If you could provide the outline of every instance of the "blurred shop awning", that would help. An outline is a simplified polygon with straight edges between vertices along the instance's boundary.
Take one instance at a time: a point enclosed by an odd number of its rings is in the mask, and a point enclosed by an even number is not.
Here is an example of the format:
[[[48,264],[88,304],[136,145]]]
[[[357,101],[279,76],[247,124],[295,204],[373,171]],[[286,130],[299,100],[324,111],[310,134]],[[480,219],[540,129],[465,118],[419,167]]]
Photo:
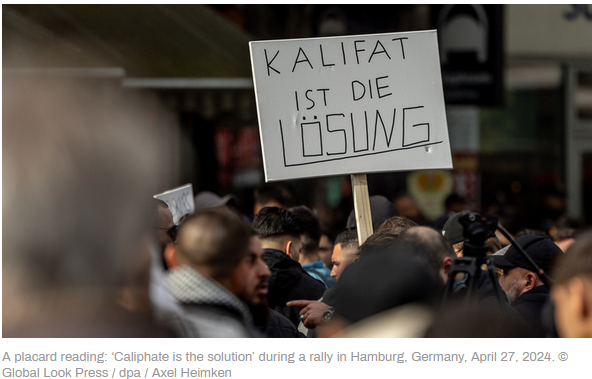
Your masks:
[[[3,72],[36,72],[49,71],[74,75],[88,75],[121,77],[124,81],[149,86],[170,83],[179,86],[215,86],[220,84],[232,87],[237,80],[243,85],[250,80],[251,72],[248,43],[250,39],[248,35],[234,26],[206,5],[54,5],[45,4],[41,5],[2,5]]]

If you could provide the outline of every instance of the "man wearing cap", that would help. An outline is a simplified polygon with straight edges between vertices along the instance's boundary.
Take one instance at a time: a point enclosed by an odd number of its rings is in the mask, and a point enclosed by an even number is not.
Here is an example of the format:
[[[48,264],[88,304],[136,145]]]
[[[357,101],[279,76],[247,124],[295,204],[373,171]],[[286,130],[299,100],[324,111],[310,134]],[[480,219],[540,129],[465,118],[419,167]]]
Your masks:
[[[447,220],[442,229],[442,234],[452,245],[455,253],[457,257],[463,257],[464,241],[465,241],[464,234],[464,230],[463,225],[459,222],[460,217],[470,213],[472,213],[468,210],[464,210],[453,215]]]
[[[527,322],[536,337],[544,337],[546,333],[541,318],[543,308],[550,299],[549,289],[544,284],[538,276],[536,270],[522,254],[511,244],[492,256],[493,262],[498,269],[500,287],[506,294],[511,305]],[[515,240],[527,253],[540,269],[549,272],[555,260],[562,252],[549,237],[533,235],[524,235]]]
[[[373,229],[374,231],[386,220],[394,216],[399,216],[399,212],[397,210],[394,206],[386,197],[378,195],[373,195],[375,196],[370,196],[369,200],[370,204]],[[357,227],[355,215],[355,210],[352,210],[349,215],[347,220],[346,229],[353,229]]]

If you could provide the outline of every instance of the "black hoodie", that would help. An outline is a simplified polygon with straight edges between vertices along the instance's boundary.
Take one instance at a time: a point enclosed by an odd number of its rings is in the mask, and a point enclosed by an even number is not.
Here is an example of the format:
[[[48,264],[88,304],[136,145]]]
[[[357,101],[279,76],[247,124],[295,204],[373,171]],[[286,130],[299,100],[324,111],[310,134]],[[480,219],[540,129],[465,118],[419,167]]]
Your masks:
[[[292,259],[282,251],[274,249],[264,249],[264,254],[263,258],[272,273],[269,281],[268,300],[270,308],[275,310],[292,321],[296,327],[299,323],[299,315],[300,309],[286,306],[286,302],[294,300],[317,300],[321,298],[325,290],[324,284],[310,276],[301,266],[300,264]]]

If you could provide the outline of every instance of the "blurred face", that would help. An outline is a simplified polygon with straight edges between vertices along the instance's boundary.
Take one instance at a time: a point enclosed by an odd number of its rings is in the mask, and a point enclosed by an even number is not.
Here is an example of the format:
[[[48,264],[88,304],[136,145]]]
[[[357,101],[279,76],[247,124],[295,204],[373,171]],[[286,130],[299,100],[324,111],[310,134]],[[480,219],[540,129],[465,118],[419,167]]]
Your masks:
[[[590,305],[592,302],[592,282],[589,278],[577,277],[573,277],[565,283],[557,284],[553,286],[551,292],[552,300],[555,306],[555,321],[558,333],[560,337],[571,338],[588,338],[592,337],[592,316],[590,312]]]
[[[553,302],[555,306],[555,320],[558,333],[560,337],[569,338],[580,337],[577,332],[577,321],[575,314],[573,294],[571,294],[567,285],[563,284],[564,285],[555,285],[552,289],[551,294]]]
[[[326,235],[322,235],[319,244],[318,254],[323,263],[326,267],[331,268],[332,266],[331,258],[333,250],[333,245],[330,239]]]
[[[506,294],[508,298],[508,302],[511,303],[521,296],[525,291],[526,286],[527,282],[526,275],[528,271],[520,267],[516,267],[508,269],[502,269],[499,278],[499,283],[501,288]]]
[[[257,305],[266,300],[268,289],[268,280],[271,274],[269,269],[263,259],[263,251],[261,243],[258,237],[252,236],[250,240],[249,252],[238,265],[233,275],[236,289],[236,295],[248,304]]]
[[[394,204],[399,212],[400,216],[406,217],[412,219],[418,218],[420,214],[420,211],[414,200],[409,196],[404,196],[397,199]]]
[[[352,248],[347,248],[343,249],[341,243],[335,245],[332,256],[332,260],[333,266],[330,275],[338,281],[344,269],[355,260],[355,255],[358,249]]]

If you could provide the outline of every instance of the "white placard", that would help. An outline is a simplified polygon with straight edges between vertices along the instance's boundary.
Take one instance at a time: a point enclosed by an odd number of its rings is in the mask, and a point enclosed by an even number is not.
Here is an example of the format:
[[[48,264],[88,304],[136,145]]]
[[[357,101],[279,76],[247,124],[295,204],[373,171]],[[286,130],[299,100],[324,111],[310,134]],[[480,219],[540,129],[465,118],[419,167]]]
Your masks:
[[[451,169],[452,165],[445,113],[436,31],[415,32],[250,42],[250,47],[266,181],[347,174],[428,169]]]
[[[175,188],[153,196],[156,199],[164,201],[167,205],[172,214],[174,224],[177,225],[179,221],[183,216],[194,213],[195,208],[194,205],[194,200],[192,184],[186,184],[186,185]]]

